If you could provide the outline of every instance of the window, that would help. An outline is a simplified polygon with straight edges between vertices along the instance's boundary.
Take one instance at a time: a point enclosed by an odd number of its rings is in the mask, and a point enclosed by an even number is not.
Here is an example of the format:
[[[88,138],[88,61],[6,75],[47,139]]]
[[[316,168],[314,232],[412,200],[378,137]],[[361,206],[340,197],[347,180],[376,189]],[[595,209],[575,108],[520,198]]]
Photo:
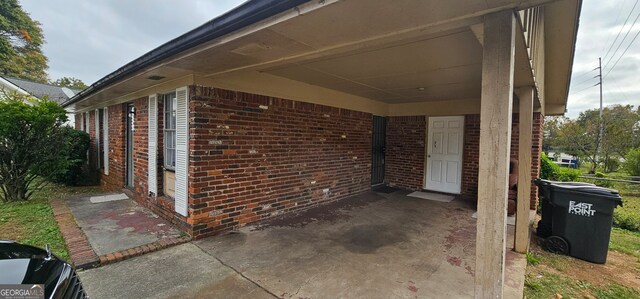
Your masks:
[[[164,109],[164,156],[164,165],[165,169],[175,170],[175,166],[176,152],[175,153],[176,141],[176,95],[177,94],[173,93],[163,95]]]

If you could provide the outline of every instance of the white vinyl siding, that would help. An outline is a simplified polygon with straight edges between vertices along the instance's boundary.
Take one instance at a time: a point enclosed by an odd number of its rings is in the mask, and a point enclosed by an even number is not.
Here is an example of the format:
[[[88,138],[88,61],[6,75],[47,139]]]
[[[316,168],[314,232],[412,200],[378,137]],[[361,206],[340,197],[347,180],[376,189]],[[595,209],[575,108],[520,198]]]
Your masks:
[[[148,110],[148,158],[148,189],[149,195],[153,196],[157,196],[157,139],[158,135],[157,126],[158,128],[157,117],[158,111],[157,107],[158,103],[156,94],[149,96]]]
[[[104,165],[104,173],[105,175],[109,175],[109,134],[108,113],[108,107],[105,107],[103,111],[103,130],[104,128],[103,135],[103,151],[104,159],[103,157]]]
[[[175,206],[176,212],[186,217],[188,213],[188,164],[189,122],[188,91],[187,87],[183,87],[176,90],[176,127],[175,176]]]

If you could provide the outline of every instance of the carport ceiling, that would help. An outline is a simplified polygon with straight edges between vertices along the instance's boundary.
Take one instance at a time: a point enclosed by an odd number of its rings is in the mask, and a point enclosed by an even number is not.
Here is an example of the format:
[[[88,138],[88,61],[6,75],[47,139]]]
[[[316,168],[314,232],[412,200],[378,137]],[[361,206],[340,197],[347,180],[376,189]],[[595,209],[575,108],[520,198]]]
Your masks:
[[[103,88],[77,105],[79,110],[102,101],[115,102],[149,92],[172,84],[191,84],[197,79],[212,85],[222,82],[240,91],[264,92],[242,78],[248,77],[269,82],[270,78],[278,77],[341,92],[380,102],[395,104],[456,99],[479,99],[481,91],[482,33],[475,29],[481,28],[483,15],[494,11],[534,5],[549,0],[426,1],[408,0],[371,2],[362,0],[328,1],[313,1],[275,17],[257,23],[239,31],[196,46],[180,54],[148,67],[136,75]],[[523,41],[516,41],[515,86],[533,85],[533,81]],[[282,86],[278,96],[296,98],[287,94],[288,86]],[[298,95],[305,92],[302,85],[297,85]],[[311,87],[306,92],[316,92]]]
[[[482,49],[477,39],[471,31],[467,29],[407,43],[366,50],[360,52],[321,58],[301,63],[293,63],[262,70],[267,73],[372,99],[390,103],[399,103],[471,98],[479,98],[481,87],[481,75]]]

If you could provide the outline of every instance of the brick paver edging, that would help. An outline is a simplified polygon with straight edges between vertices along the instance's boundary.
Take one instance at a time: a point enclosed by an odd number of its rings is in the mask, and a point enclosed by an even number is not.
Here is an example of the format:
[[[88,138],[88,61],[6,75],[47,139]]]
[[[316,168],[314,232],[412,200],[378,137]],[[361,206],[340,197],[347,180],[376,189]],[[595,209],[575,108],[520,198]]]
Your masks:
[[[161,239],[155,242],[112,253],[105,254],[100,256],[99,259],[100,265],[104,265],[113,263],[128,259],[133,257],[152,252],[165,248],[189,242],[192,238],[184,236],[186,237],[181,237],[173,238],[175,237],[165,238]]]
[[[55,217],[68,249],[71,261],[77,269],[85,269],[98,266],[99,260],[98,256],[93,250],[86,236],[77,224],[74,217],[66,203],[61,199],[55,199],[50,202]]]

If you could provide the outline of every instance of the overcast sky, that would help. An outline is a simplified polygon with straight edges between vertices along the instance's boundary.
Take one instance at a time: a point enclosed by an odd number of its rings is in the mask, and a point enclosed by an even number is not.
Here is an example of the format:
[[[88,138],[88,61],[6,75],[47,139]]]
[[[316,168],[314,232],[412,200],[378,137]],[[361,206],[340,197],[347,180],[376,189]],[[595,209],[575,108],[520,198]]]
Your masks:
[[[25,11],[42,24],[46,42],[43,48],[45,54],[49,59],[49,77],[55,79],[66,76],[79,78],[88,84],[92,83],[160,45],[206,22],[244,2],[244,0],[129,0],[19,0]]]
[[[95,0],[89,1],[67,0],[44,1],[40,0],[20,0],[23,7],[36,20],[42,23],[46,41],[44,52],[49,59],[49,74],[52,79],[68,76],[80,78],[86,83],[90,84],[154,48],[241,4],[244,0],[191,0],[187,1],[169,0]],[[640,83],[637,76],[640,65],[640,39],[639,37],[622,57],[624,51],[640,30],[640,4],[631,11],[637,0],[584,0],[576,50],[573,77],[568,107],[568,116],[575,117],[580,111],[599,107],[598,87],[594,87],[598,56],[603,56],[604,94],[604,104],[609,105],[614,103],[640,105]],[[639,21],[631,28],[635,20]],[[627,25],[623,26],[628,16]]]
[[[598,83],[598,78],[594,78],[598,73],[598,57],[603,57],[603,102],[605,106],[615,104],[631,104],[635,106],[640,105],[640,81],[638,77],[640,68],[640,36],[633,42],[626,52],[624,52],[640,31],[640,3],[636,0],[615,0],[611,1],[593,0],[585,0],[583,4],[574,63],[572,81],[568,103],[568,117],[576,117],[582,110],[599,108],[599,87],[593,85]],[[634,4],[638,4],[633,11]],[[633,28],[631,25],[637,20]],[[628,18],[627,25],[623,26]]]

